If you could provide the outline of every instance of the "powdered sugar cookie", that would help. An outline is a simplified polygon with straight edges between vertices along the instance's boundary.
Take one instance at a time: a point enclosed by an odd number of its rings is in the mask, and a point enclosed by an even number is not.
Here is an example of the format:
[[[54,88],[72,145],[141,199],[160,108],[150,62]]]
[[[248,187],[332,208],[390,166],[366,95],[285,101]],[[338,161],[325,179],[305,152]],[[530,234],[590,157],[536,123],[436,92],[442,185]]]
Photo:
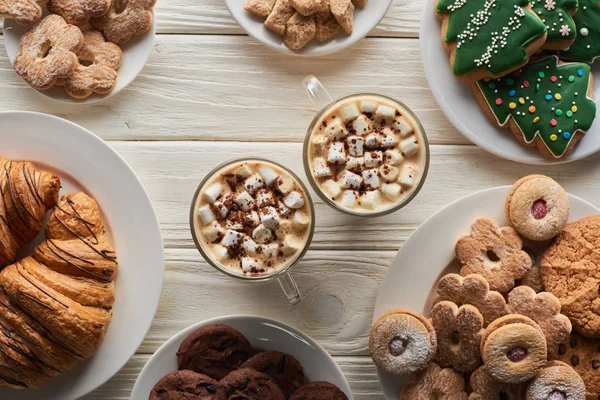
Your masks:
[[[494,291],[490,291],[488,282],[483,276],[475,274],[467,275],[464,278],[457,274],[448,274],[441,278],[437,288],[438,296],[435,301],[435,303],[446,300],[459,304],[469,304],[475,306],[484,318],[484,322],[486,326],[493,321],[502,316],[508,314],[506,302],[503,296],[498,292]]]
[[[62,16],[69,24],[81,26],[87,24],[92,17],[100,17],[104,15],[109,11],[111,4],[111,0],[49,0],[48,5],[49,12]]]
[[[41,4],[45,4],[47,0],[0,0],[0,17],[3,18],[13,19],[18,23],[22,25],[32,25],[40,20],[42,16],[42,11]]]
[[[481,361],[480,346],[484,320],[480,312],[474,306],[468,305],[463,305],[459,308],[456,304],[448,301],[442,301],[434,306],[432,312],[432,324],[435,330],[438,343],[438,350],[434,360],[438,364],[443,367],[451,366],[456,370],[462,372],[469,372],[474,370],[480,365]]]
[[[418,374],[414,380],[403,387],[400,397],[401,399],[420,400],[442,399],[447,400],[465,400],[469,397],[465,390],[465,381],[462,375],[450,368],[440,368],[436,363],[431,363],[427,369]]]
[[[396,375],[407,375],[424,369],[432,360],[437,350],[437,343],[435,331],[428,320],[420,315],[408,310],[396,309],[384,314],[374,325],[371,331],[369,345],[371,357],[378,368],[388,373]]]
[[[522,398],[521,393],[522,389],[521,385],[505,383],[497,381],[489,372],[486,366],[481,366],[470,375],[469,385],[472,391],[469,397],[469,400],[519,400]]]
[[[463,266],[460,272],[462,276],[473,274],[479,274],[485,277],[489,284],[490,289],[504,294],[509,292],[515,285],[515,280],[523,278],[532,265],[531,257],[522,249],[523,244],[522,240],[514,229],[510,227],[500,228],[493,219],[483,218],[477,220],[471,227],[471,233],[460,238],[455,247],[456,256]]]
[[[584,382],[577,372],[567,364],[559,361],[550,361],[527,385],[525,396],[525,400],[585,400],[586,396],[586,390]]]
[[[146,33],[151,29],[153,22],[153,15],[152,10],[155,6],[156,0],[114,0],[108,13],[104,16],[90,19],[90,25],[102,32],[107,41],[122,45],[130,41],[134,35],[142,35]]]
[[[600,340],[586,338],[576,333],[572,333],[571,337],[559,345],[557,358],[570,366],[580,375],[584,382],[586,390],[586,399],[592,399],[597,400],[600,396]]]

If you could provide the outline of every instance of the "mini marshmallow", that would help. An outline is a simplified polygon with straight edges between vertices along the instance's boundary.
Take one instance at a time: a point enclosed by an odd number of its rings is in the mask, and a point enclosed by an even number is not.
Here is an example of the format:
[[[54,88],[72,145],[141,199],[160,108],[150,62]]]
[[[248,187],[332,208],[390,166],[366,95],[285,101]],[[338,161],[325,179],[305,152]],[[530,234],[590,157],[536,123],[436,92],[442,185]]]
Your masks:
[[[358,117],[360,115],[360,111],[355,103],[350,103],[341,108],[339,112],[340,117],[345,121],[349,121],[354,119]]]
[[[351,188],[356,189],[361,186],[363,180],[361,176],[346,170],[344,170],[339,177],[340,186],[345,189]]]
[[[232,197],[233,196],[229,195],[217,200],[214,204],[214,205],[217,209],[223,218],[224,218],[228,215],[229,211],[229,209],[226,204],[230,202]]]
[[[379,105],[376,111],[376,115],[384,118],[391,121],[395,116],[397,111],[393,108],[389,106],[383,105]]]
[[[388,165],[384,165],[380,167],[379,171],[381,176],[384,181],[391,182],[395,181],[397,179],[399,175],[399,171],[396,167]]]
[[[413,135],[405,139],[400,142],[400,148],[406,157],[410,157],[417,154],[419,151],[419,145],[418,145],[416,137]]]
[[[312,139],[313,147],[313,152],[318,155],[323,155],[325,152],[327,148],[327,144],[329,143],[329,139],[326,136],[322,135],[317,135]]]
[[[329,197],[333,199],[337,198],[341,193],[341,189],[339,184],[333,180],[329,179],[323,183],[321,187],[324,193]]]
[[[346,190],[343,195],[342,200],[342,205],[346,207],[354,207],[356,203],[357,198],[355,192],[351,190]]]
[[[291,233],[292,224],[291,222],[287,220],[282,220],[275,231],[275,236],[278,238],[284,238],[290,231]]]
[[[246,165],[244,164],[234,171],[234,174],[239,177],[244,178],[246,178],[252,174],[252,170]]]
[[[392,130],[386,127],[382,130],[381,141],[381,146],[387,148],[396,146],[399,142],[399,140],[397,136],[392,132]]]
[[[229,219],[228,218],[225,222],[225,228],[233,230],[239,231],[243,230],[243,223],[240,221],[236,221]]]
[[[253,227],[254,227],[260,224],[260,218],[257,212],[253,210],[252,212],[246,214],[245,218],[245,222],[248,226]]]
[[[366,136],[365,144],[367,148],[375,149],[381,146],[382,136],[376,133],[372,133]]]
[[[277,256],[279,252],[279,244],[277,243],[269,243],[271,244],[263,245],[262,247],[262,251],[263,255],[269,258],[273,258]]]
[[[365,166],[365,162],[364,157],[348,157],[347,160],[346,165],[346,169],[354,171],[361,171],[363,170]]]
[[[276,209],[273,207],[266,207],[261,209],[259,213],[262,224],[266,227],[270,229],[275,229],[279,223],[280,219]]]
[[[244,237],[243,247],[247,253],[254,254],[256,253],[259,245],[254,241],[248,237]]]
[[[286,206],[283,202],[279,201],[278,200],[277,208],[280,215],[285,216],[289,215],[292,211],[291,209]]]
[[[271,168],[267,166],[261,166],[259,169],[259,173],[262,177],[267,186],[270,186],[278,179],[279,175],[276,171]]]
[[[386,150],[384,154],[384,160],[385,164],[392,165],[396,165],[400,163],[404,160],[404,158],[401,153],[395,150]]]
[[[319,178],[322,177],[327,177],[331,175],[331,171],[325,160],[322,158],[318,157],[313,160],[314,175]]]
[[[238,195],[235,200],[235,201],[241,211],[249,211],[254,208],[255,203],[253,198],[248,192],[244,191]]]
[[[214,221],[215,217],[209,205],[204,205],[204,206],[198,208],[198,214],[203,224],[206,225]]]
[[[372,168],[380,166],[383,162],[383,153],[380,151],[373,151],[369,152],[365,152],[365,166],[368,168]]]
[[[364,138],[356,136],[351,136],[347,138],[347,142],[350,155],[355,156],[362,156],[364,153],[364,146],[365,142]]]
[[[210,242],[215,242],[218,238],[223,236],[224,235],[226,231],[218,222],[214,221],[213,221],[211,225],[206,227],[202,232],[205,238]]]
[[[374,113],[377,108],[378,104],[377,102],[368,100],[363,100],[361,103],[361,111],[365,113]]]
[[[206,199],[211,203],[214,203],[220,196],[221,192],[223,188],[221,184],[219,183],[214,183],[205,189],[203,194]]]
[[[397,117],[394,121],[392,126],[395,130],[399,131],[401,136],[404,137],[412,133],[413,133],[414,129],[413,127],[405,117],[401,116],[402,117]]]
[[[362,172],[362,176],[364,180],[365,185],[369,188],[374,190],[375,189],[379,188],[380,182],[379,178],[378,171],[377,169],[369,169],[371,170],[366,170]]]
[[[418,176],[419,171],[419,167],[412,163],[405,163],[402,167],[399,176],[398,181],[401,185],[409,187],[413,186]]]
[[[256,193],[258,190],[264,187],[264,181],[260,174],[255,174],[251,176],[245,181],[244,186],[249,193],[252,194]]]
[[[299,248],[299,246],[291,235],[287,235],[284,239],[281,248],[282,253],[287,256],[291,255],[297,252]]]
[[[259,208],[267,207],[267,206],[275,204],[275,200],[273,195],[271,191],[267,190],[261,190],[257,193],[256,198],[256,202]]]
[[[285,205],[290,208],[294,209],[298,209],[304,206],[305,201],[303,195],[300,193],[296,191],[292,191],[292,192],[285,196],[283,200]]]
[[[308,225],[310,221],[309,217],[305,213],[301,211],[297,211],[294,215],[293,222],[295,226],[300,227],[304,227]]]
[[[216,247],[215,245],[214,251],[216,255],[218,260],[223,261],[227,260],[229,257],[229,253],[227,248],[219,245],[217,245]]]
[[[252,234],[252,238],[258,243],[263,244],[268,242],[272,240],[273,236],[273,235],[272,231],[264,226],[265,225],[260,224],[253,230]]]
[[[255,260],[251,258],[247,257],[243,257],[241,261],[242,271],[247,272],[257,271],[261,269],[261,265]]]
[[[401,190],[401,186],[399,184],[393,183],[384,183],[381,188],[381,191],[386,198],[391,201],[395,201],[400,195]]]
[[[341,142],[334,142],[329,147],[327,159],[328,163],[333,164],[344,164],[346,159],[346,154],[344,144]]]
[[[231,247],[237,245],[240,241],[244,235],[242,233],[229,229],[227,230],[226,230],[225,234],[221,242],[222,245],[226,247]]]
[[[367,209],[375,209],[375,208],[379,202],[380,198],[379,197],[379,191],[369,191],[362,194],[361,197],[360,201],[362,206]]]
[[[277,182],[277,186],[280,192],[284,194],[286,194],[293,190],[293,189],[295,185],[294,181],[291,176],[285,175],[281,175],[283,176],[280,176]]]
[[[327,126],[326,130],[329,136],[329,139],[332,141],[340,140],[344,138],[348,135],[348,132],[342,121],[338,118],[335,118],[329,122]]]
[[[366,116],[362,115],[359,115],[353,122],[353,127],[357,135],[365,135],[371,132],[372,130],[371,122]]]

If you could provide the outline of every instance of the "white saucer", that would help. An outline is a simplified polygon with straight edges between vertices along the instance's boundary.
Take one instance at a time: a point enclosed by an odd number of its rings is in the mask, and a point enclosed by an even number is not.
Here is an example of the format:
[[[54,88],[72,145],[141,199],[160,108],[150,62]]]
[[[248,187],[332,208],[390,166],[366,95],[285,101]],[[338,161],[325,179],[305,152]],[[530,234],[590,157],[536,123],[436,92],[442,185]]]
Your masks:
[[[148,331],[156,313],[162,289],[164,266],[163,244],[159,224],[150,200],[136,175],[123,159],[106,143],[90,132],[70,122],[49,115],[26,112],[2,112],[0,116],[0,157],[18,160],[28,160],[58,175],[62,182],[61,196],[71,191],[83,190],[94,198],[101,208],[106,229],[110,234],[109,241],[115,249],[119,265],[112,319],[104,342],[94,356],[72,371],[53,378],[44,388],[19,390],[0,387],[0,399],[21,400],[73,400],[84,396],[107,381],[120,370],[136,351]],[[21,256],[30,253],[36,242],[42,241],[43,231],[29,248],[20,253]]]
[[[131,400],[147,400],[154,385],[166,374],[177,370],[177,358],[176,354],[181,343],[187,336],[200,327],[211,324],[223,324],[229,326],[243,333],[255,349],[266,351],[276,350],[292,355],[302,364],[306,378],[309,382],[318,381],[326,381],[334,384],[347,394],[349,400],[353,399],[349,385],[338,365],[325,349],[305,334],[290,326],[277,321],[257,316],[235,315],[215,318],[195,324],[178,333],[163,344],[149,360],[141,372],[136,382],[132,393]]]
[[[154,39],[156,32],[156,19],[154,16],[152,27],[149,32],[143,35],[133,37],[127,44],[120,46],[123,52],[123,61],[121,67],[117,70],[118,76],[115,88],[109,93],[105,95],[93,94],[89,97],[85,99],[75,99],[68,95],[63,87],[55,87],[45,91],[34,89],[39,93],[47,97],[61,102],[81,104],[89,104],[101,101],[117,94],[131,83],[141,72],[154,48]],[[21,36],[31,27],[25,27],[17,23],[11,19],[4,19],[3,33],[5,46],[8,57],[12,65],[19,50],[19,43]],[[15,72],[15,77],[19,77]]]
[[[283,41],[283,37],[276,34],[268,29],[263,25],[265,18],[259,18],[252,15],[244,9],[244,0],[226,0],[226,3],[232,16],[237,22],[248,34],[274,50],[284,53],[300,56],[322,56],[334,53],[347,48],[356,42],[364,38],[372,30],[376,27],[386,14],[392,3],[392,0],[371,0],[366,7],[362,8],[356,7],[354,19],[354,29],[352,35],[349,36],[341,31],[332,39],[324,43],[320,43],[313,41],[299,51],[295,51],[288,48]]]
[[[471,224],[480,217],[490,217],[503,227],[507,224],[504,214],[504,204],[510,185],[483,190],[462,198],[448,205],[426,220],[409,238],[395,257],[384,279],[378,295],[373,317],[373,322],[388,310],[395,308],[404,308],[413,310],[429,316],[432,302],[439,278],[453,266],[455,244],[460,237],[469,233]],[[587,216],[600,213],[600,209],[577,197],[569,194],[571,209],[569,221],[575,221]],[[379,379],[387,399],[397,399],[401,389],[410,378],[400,378],[379,372]]]

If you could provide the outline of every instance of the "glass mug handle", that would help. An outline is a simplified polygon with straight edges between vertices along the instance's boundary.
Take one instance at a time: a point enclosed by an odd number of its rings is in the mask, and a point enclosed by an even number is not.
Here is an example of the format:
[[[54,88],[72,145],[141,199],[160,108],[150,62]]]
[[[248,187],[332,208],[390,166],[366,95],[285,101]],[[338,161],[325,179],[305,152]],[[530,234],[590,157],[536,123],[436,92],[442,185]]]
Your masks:
[[[300,293],[296,283],[289,272],[281,276],[277,278],[277,279],[290,303],[294,304],[298,304],[302,301],[302,297]]]
[[[331,104],[333,100],[319,80],[312,74],[305,77],[302,82],[309,96],[318,109],[322,109]]]

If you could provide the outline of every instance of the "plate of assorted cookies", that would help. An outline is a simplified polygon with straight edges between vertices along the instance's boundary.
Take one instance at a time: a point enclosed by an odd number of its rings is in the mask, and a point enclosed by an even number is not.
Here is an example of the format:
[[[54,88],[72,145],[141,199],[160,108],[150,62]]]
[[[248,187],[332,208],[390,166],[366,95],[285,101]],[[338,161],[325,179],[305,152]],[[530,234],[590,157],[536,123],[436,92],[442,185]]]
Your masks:
[[[509,186],[487,189],[463,198],[442,209],[416,230],[396,256],[383,282],[376,304],[369,346],[386,398],[421,399],[439,398],[458,399],[597,399],[600,394],[600,211],[588,202],[569,194],[554,180],[542,175],[530,175]]]
[[[60,101],[76,103],[91,103],[118,93],[133,81],[142,70],[153,48],[155,29],[153,10],[156,0],[19,0],[0,4],[0,16],[4,16],[4,40],[7,53],[16,73],[33,88],[48,97]]]
[[[550,164],[574,161],[590,155],[600,150],[600,125],[595,122],[596,112],[594,71],[598,71],[593,61],[600,56],[600,6],[596,0],[512,0],[504,1],[428,0],[424,8],[420,30],[422,59],[428,82],[443,111],[456,128],[475,144],[500,157],[529,164]]]

